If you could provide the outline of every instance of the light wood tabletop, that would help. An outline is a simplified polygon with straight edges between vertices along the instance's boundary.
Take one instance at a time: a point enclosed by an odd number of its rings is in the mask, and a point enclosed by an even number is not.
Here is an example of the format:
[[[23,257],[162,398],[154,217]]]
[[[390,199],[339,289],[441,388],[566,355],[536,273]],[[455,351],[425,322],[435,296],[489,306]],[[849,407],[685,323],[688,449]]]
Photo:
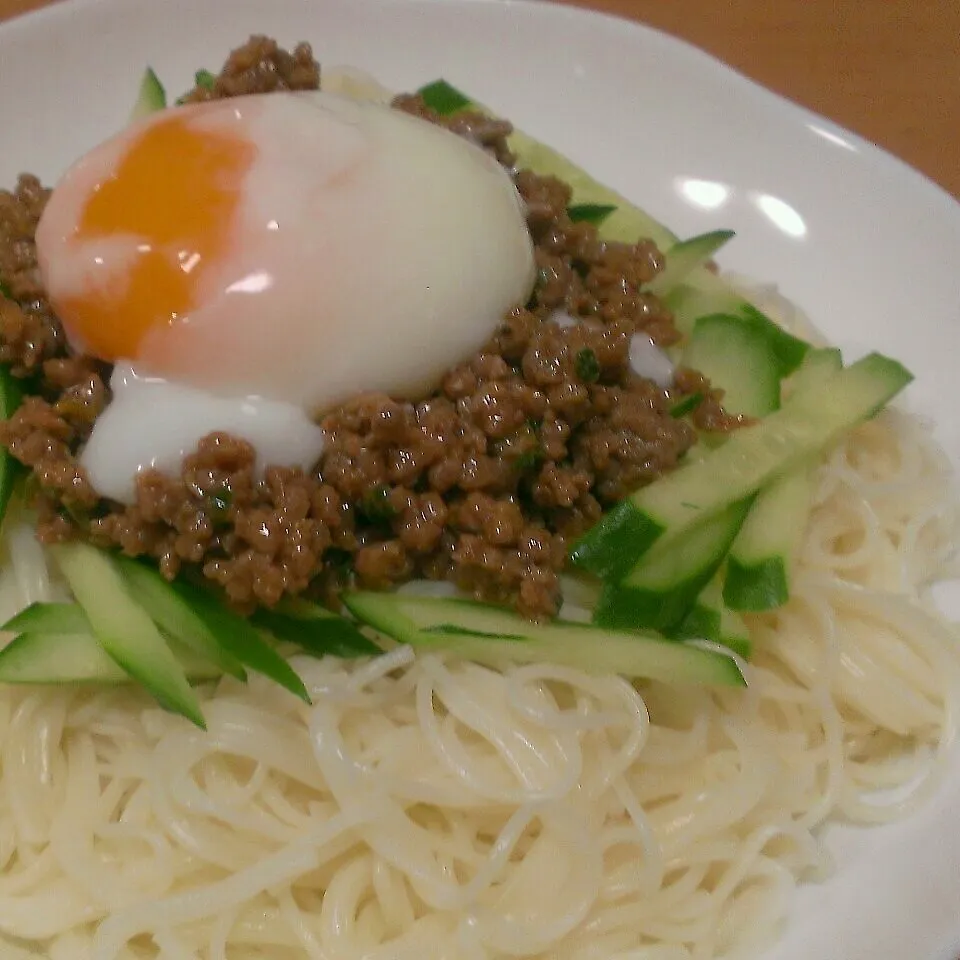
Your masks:
[[[960,2],[953,0],[718,0],[553,0],[589,7],[644,22],[694,43],[768,87],[832,119],[888,149],[960,198]],[[47,5],[53,0],[0,0],[0,20]]]

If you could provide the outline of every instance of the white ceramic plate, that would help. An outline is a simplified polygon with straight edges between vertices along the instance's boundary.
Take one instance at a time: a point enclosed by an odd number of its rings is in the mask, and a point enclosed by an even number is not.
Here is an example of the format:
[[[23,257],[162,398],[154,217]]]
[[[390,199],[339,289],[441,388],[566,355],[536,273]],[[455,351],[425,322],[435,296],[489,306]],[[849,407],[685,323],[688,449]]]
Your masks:
[[[960,422],[955,403],[956,360],[960,353],[960,206],[921,176],[859,138],[766,92],[695,49],[640,26],[530,0],[90,0],[62,5],[0,27],[0,184],[11,185],[19,170],[32,170],[50,181],[78,154],[114,131],[125,121],[142,69],[149,61],[173,91],[187,87],[197,66],[217,67],[229,49],[257,31],[289,43],[308,38],[320,60],[365,66],[391,87],[407,90],[441,74],[590,169],[596,176],[634,198],[683,236],[728,226],[739,234],[721,257],[725,266],[776,282],[838,343],[855,351],[868,346],[896,355],[918,374],[909,402],[936,419],[940,439],[960,462]],[[764,960],[954,960],[960,953],[960,754],[951,779],[922,813],[903,823],[868,831],[834,830],[841,867],[833,881],[801,889],[784,939]]]

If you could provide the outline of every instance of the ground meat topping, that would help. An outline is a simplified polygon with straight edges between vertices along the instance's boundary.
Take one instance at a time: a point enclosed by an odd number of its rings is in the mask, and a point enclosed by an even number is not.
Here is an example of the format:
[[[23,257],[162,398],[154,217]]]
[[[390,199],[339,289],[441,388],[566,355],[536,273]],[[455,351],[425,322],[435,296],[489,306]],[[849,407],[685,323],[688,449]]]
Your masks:
[[[221,71],[210,84],[199,84],[183,98],[183,102],[199,102],[245,95],[295,90],[317,90],[320,84],[320,67],[313,55],[311,45],[301,42],[290,52],[282,49],[275,40],[264,36],[252,36],[248,42],[231,53]]]
[[[569,219],[570,187],[555,178],[513,168],[509,124],[472,111],[439,118],[416,96],[400,96],[393,106],[446,127],[489,151],[511,172],[524,202],[539,276],[530,303],[516,306],[481,350],[448,372],[437,392],[412,403],[377,394],[361,395],[323,419],[327,447],[312,471],[269,468],[258,478],[250,444],[219,432],[203,439],[175,478],[148,470],[137,478],[135,503],[127,506],[99,498],[87,480],[78,458],[94,422],[109,401],[109,366],[71,353],[41,286],[33,237],[48,194],[34,177],[23,176],[12,193],[0,192],[0,358],[18,376],[32,377],[32,394],[0,431],[0,441],[30,470],[43,540],[82,535],[98,545],[154,558],[167,578],[186,572],[217,584],[236,606],[249,610],[301,592],[330,601],[347,582],[383,589],[414,577],[451,580],[478,597],[509,603],[533,619],[555,615],[560,601],[559,578],[571,541],[595,523],[605,508],[677,465],[696,438],[690,423],[669,414],[673,403],[698,393],[703,398],[694,416],[700,429],[732,429],[739,421],[724,414],[718,393],[694,371],[681,370],[669,393],[631,371],[629,341],[639,331],[663,346],[678,340],[671,313],[644,288],[663,267],[655,244],[605,242],[594,226]],[[306,43],[287,53],[267,37],[255,37],[231,54],[219,76],[188,93],[187,101],[318,87],[320,70]]]

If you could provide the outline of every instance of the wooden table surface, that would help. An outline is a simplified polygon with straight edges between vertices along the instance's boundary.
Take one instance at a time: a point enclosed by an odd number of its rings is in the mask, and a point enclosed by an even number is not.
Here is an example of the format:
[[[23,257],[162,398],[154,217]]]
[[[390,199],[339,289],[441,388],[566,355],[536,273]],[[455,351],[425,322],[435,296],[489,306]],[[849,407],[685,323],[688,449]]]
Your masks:
[[[553,0],[577,4],[639,20],[693,42],[763,84],[861,134],[903,158],[960,199],[960,0]],[[52,0],[0,0],[0,20],[46,5]]]

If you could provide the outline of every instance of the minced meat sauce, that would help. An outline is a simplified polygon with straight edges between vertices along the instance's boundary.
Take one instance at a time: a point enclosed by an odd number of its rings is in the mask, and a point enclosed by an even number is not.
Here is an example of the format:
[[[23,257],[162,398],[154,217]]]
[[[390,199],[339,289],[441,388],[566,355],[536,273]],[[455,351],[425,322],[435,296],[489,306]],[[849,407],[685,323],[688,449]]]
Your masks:
[[[669,310],[643,289],[662,267],[661,253],[650,241],[628,244],[602,241],[595,227],[567,217],[570,189],[557,179],[512,169],[507,123],[467,112],[448,120],[432,113],[418,97],[403,95],[393,106],[447,127],[490,151],[514,174],[535,246],[538,280],[530,302],[513,310],[482,350],[448,372],[439,391],[414,403],[374,394],[359,396],[322,420],[328,442],[314,472],[274,467],[257,479],[253,451],[247,443],[222,433],[207,436],[174,477],[148,471],[138,476],[135,506],[100,499],[78,462],[79,452],[109,398],[109,366],[89,357],[72,355],[49,305],[37,270],[34,233],[49,192],[31,175],[21,176],[13,193],[0,192],[0,357],[24,383],[28,397],[0,431],[0,441],[31,471],[27,489],[39,512],[38,536],[47,543],[80,535],[99,545],[155,558],[165,576],[200,575],[219,585],[240,609],[273,604],[286,594],[305,593],[331,601],[346,583],[383,589],[415,577],[450,580],[481,598],[510,603],[530,618],[550,617],[560,605],[558,578],[571,542],[627,493],[674,468],[696,438],[690,423],[670,416],[671,405],[696,392],[706,397],[693,416],[702,429],[729,429],[737,422],[723,413],[717,393],[694,371],[681,371],[669,393],[631,372],[629,338],[639,330],[663,347],[678,339]],[[305,43],[288,53],[266,38],[256,36],[231,55],[212,87],[196,87],[189,100],[319,87],[319,67]],[[554,322],[558,311],[582,321],[573,325]]]

